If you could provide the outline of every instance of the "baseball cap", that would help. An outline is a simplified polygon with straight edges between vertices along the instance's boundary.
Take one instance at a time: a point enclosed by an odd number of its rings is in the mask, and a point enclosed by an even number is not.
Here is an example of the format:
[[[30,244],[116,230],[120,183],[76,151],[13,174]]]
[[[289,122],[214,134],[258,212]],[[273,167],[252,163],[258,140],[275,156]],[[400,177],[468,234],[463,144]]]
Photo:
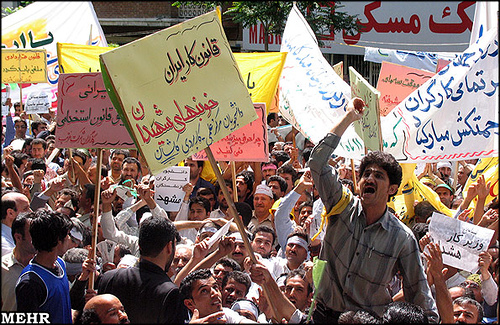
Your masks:
[[[454,190],[448,185],[444,183],[440,183],[442,184],[438,184],[434,189],[435,190],[439,188],[444,188],[448,189],[451,193],[453,196],[454,194]]]

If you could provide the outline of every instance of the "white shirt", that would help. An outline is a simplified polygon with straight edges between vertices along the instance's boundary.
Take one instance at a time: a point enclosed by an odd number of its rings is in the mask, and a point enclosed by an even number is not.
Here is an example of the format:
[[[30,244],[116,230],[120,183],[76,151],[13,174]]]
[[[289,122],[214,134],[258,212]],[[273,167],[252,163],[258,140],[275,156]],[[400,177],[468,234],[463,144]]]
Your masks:
[[[12,228],[8,226],[3,223],[2,224],[2,256],[6,255],[12,252],[12,251],[15,246],[14,240],[12,236],[11,229]]]

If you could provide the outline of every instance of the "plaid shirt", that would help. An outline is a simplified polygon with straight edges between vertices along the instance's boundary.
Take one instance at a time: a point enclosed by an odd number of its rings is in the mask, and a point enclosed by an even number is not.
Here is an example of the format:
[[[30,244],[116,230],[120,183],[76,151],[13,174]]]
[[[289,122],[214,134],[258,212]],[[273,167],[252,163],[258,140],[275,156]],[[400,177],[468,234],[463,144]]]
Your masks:
[[[404,299],[423,308],[431,322],[438,322],[438,317],[436,305],[429,288],[421,261],[418,244],[412,232],[400,220],[387,210],[378,221],[368,226],[361,202],[357,197],[350,195],[340,182],[336,171],[327,162],[341,139],[330,132],[313,150],[309,163],[314,182],[327,211],[330,212],[335,205],[343,207],[329,218],[322,248],[319,258],[328,262],[318,290],[318,300],[327,307],[340,313],[347,310],[370,309],[382,316],[386,306],[392,301],[388,283],[399,270],[403,278]]]

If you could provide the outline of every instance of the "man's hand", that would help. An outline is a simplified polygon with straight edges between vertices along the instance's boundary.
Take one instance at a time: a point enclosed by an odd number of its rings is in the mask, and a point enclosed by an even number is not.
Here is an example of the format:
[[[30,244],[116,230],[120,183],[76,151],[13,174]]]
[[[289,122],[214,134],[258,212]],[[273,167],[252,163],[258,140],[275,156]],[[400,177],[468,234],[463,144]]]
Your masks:
[[[488,269],[491,264],[492,260],[492,257],[490,253],[486,251],[484,251],[479,254],[479,269],[482,277],[482,281],[484,281],[488,280],[491,275]]]
[[[226,323],[226,319],[225,314],[223,311],[217,312],[214,313],[202,318],[199,317],[199,313],[198,309],[194,309],[192,317],[189,323],[192,324],[222,324]]]
[[[218,248],[219,249],[219,253],[223,255],[227,255],[231,253],[234,250],[235,246],[235,238],[233,237],[224,237],[222,238],[224,239],[220,240]]]
[[[116,197],[116,189],[112,188],[114,189],[109,188],[111,189],[106,190],[101,193],[101,202],[104,206],[104,204],[109,204],[109,205],[113,202]]]
[[[39,169],[35,170],[33,170],[34,183],[38,184],[41,183],[41,182],[45,175],[45,172],[43,170]]]

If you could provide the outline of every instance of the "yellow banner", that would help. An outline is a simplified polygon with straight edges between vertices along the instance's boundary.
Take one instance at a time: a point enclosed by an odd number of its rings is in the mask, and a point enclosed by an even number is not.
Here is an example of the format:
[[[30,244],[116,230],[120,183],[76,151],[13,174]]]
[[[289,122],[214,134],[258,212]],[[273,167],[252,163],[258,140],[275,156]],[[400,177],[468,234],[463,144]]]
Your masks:
[[[76,73],[95,72],[99,72],[101,68],[100,69],[99,55],[113,49],[112,47],[104,47],[64,43],[57,42],[57,52],[61,73]]]
[[[403,163],[405,164],[400,164],[403,170],[403,174],[402,181],[397,194],[387,205],[394,209],[399,216],[401,221],[409,226],[414,218],[414,205],[415,201],[420,202],[424,200],[429,201],[433,207],[443,214],[452,217],[455,211],[448,208],[441,202],[438,194],[430,188],[420,182],[414,172],[416,165],[415,163]]]
[[[266,53],[235,53],[234,55],[247,88],[253,102],[256,103],[262,102],[266,104],[266,112],[269,113],[270,106],[277,89],[280,75],[286,58],[286,52],[268,52]]]
[[[495,197],[498,197],[499,191],[499,174],[498,167],[499,157],[493,157],[489,158],[481,158],[476,165],[474,169],[471,173],[464,187],[463,194],[464,199],[467,194],[468,189],[471,184],[476,183],[480,176],[484,175],[485,183],[490,185],[489,193],[485,201],[485,206],[489,204]],[[477,195],[471,203],[469,207],[471,208],[475,208],[477,201]],[[473,217],[473,211],[470,212],[469,217]]]
[[[1,75],[2,83],[43,83],[47,82],[47,50],[24,49],[20,50],[16,49],[1,49],[2,57],[2,71]]]

